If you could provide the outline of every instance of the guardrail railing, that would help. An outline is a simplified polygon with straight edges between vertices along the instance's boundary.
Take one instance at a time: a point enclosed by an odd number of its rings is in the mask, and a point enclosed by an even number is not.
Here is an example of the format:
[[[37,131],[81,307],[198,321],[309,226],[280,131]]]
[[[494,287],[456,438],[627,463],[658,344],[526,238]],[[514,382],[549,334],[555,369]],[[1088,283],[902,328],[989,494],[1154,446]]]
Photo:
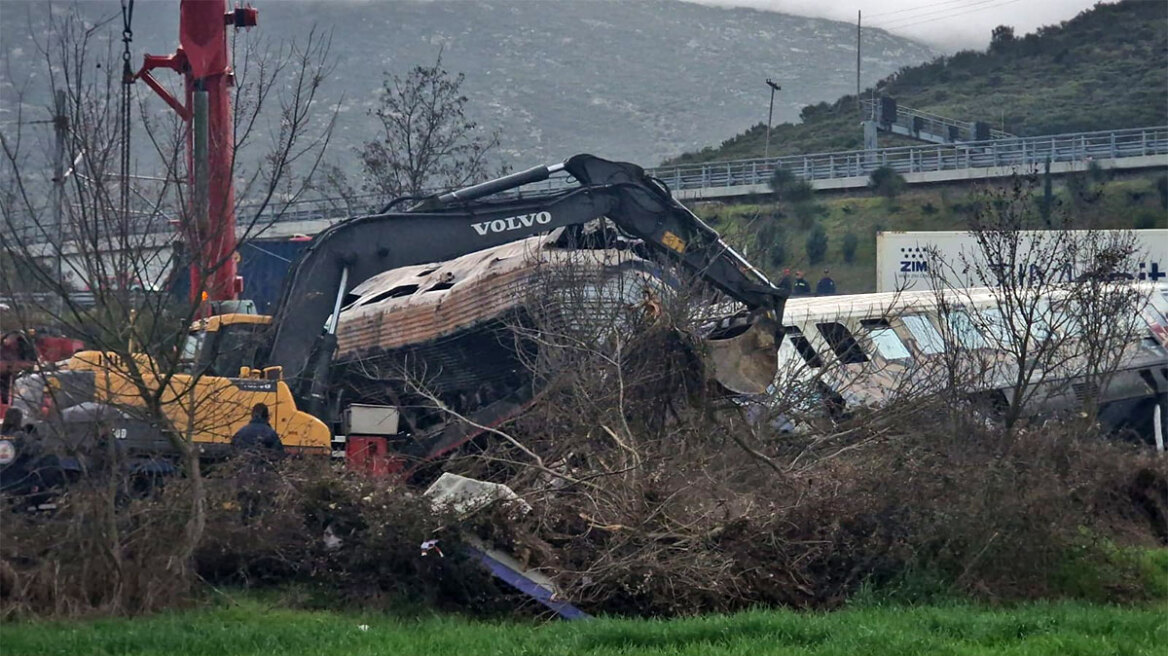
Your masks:
[[[705,189],[716,195],[719,189],[767,185],[778,168],[787,169],[799,179],[814,181],[866,177],[878,168],[888,166],[901,173],[912,173],[994,167],[1035,167],[1047,162],[1087,162],[1093,159],[1118,159],[1137,156],[1168,155],[1168,126],[1028,137],[1018,137],[951,144],[932,144],[877,149],[872,151],[858,150],[739,160],[650,168],[647,173],[664,181],[673,191]],[[270,224],[295,221],[334,220],[379,212],[384,205],[383,200],[373,194],[345,198],[319,198],[272,204],[256,217],[256,206],[240,205],[237,210],[237,224],[255,226],[258,231]],[[498,196],[535,196],[571,186],[573,180],[564,174]],[[142,217],[143,232],[157,229],[160,223],[157,214]],[[28,226],[29,235],[55,234],[55,230],[33,224]]]
[[[888,166],[902,173],[915,173],[935,171],[1008,166],[1028,167],[1043,164],[1048,158],[1052,162],[1071,162],[1153,155],[1168,155],[1168,126],[1015,138],[953,144],[938,144],[885,148],[870,151],[860,150],[706,163],[655,168],[649,171],[675,190],[706,189],[768,184],[778,168],[788,169],[797,177],[809,181],[865,177],[878,168]]]

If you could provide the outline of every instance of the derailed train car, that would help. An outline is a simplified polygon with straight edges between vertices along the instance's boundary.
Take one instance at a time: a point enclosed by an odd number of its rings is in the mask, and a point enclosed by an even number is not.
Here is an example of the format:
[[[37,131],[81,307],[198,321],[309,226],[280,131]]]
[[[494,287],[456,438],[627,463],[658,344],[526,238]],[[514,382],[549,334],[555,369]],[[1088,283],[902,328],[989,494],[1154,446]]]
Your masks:
[[[1104,376],[1087,376],[1089,355],[1080,343],[1084,336],[1072,302],[1064,293],[1054,289],[1032,306],[1039,309],[1030,322],[1005,320],[999,292],[986,288],[958,290],[867,294],[790,299],[786,307],[783,340],[779,350],[779,375],[777,391],[814,388],[812,406],[826,406],[835,412],[862,407],[877,407],[893,401],[936,393],[946,385],[957,385],[966,398],[985,408],[1002,410],[1015,400],[1011,391],[1018,374],[1018,338],[1011,330],[1030,330],[1031,348],[1047,361],[1023,365],[1036,368],[1023,395],[1026,413],[1049,414],[1079,409],[1088,397],[1097,401],[1100,421],[1113,429],[1132,431],[1151,440],[1168,415],[1168,285],[1144,283],[1132,286],[1131,316],[1110,317],[1110,321],[1128,329],[1115,329],[1110,338],[1125,336],[1122,353],[1112,365],[1115,372]],[[1043,349],[1038,342],[1057,339],[1057,345]],[[1103,389],[1092,388],[1102,378]]]
[[[534,370],[541,334],[550,330],[568,330],[595,337],[609,331],[626,332],[626,321],[647,309],[667,283],[661,268],[638,252],[637,243],[607,235],[591,248],[569,243],[560,231],[473,253],[452,260],[389,270],[355,287],[340,315],[336,364],[341,370],[346,402],[383,403],[389,398],[397,407],[411,409],[401,415],[405,431],[416,436],[448,420],[449,411],[489,418],[510,416],[539,393]]]

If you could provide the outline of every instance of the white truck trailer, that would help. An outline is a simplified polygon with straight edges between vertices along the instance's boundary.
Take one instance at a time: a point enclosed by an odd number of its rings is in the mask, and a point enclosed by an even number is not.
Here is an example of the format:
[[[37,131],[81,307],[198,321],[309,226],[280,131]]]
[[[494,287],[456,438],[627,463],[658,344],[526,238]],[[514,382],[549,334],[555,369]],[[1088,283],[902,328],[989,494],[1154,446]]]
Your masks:
[[[979,251],[974,236],[967,231],[919,231],[915,232],[877,232],[877,292],[930,290],[940,279],[948,287],[977,287],[993,283],[979,277],[976,272],[979,267],[966,267],[963,263],[976,261],[985,264],[985,259]],[[1133,279],[1155,283],[1168,281],[1168,229],[1145,229],[1129,231],[1135,235],[1136,252],[1133,256],[1133,270],[1129,272]],[[1032,263],[1041,269],[1032,273],[1059,278],[1079,276],[1083,271],[1068,270],[1066,263],[1052,261]],[[1027,240],[1040,232],[1030,231],[1023,234],[1023,249]],[[942,264],[944,271],[937,271],[937,262]]]

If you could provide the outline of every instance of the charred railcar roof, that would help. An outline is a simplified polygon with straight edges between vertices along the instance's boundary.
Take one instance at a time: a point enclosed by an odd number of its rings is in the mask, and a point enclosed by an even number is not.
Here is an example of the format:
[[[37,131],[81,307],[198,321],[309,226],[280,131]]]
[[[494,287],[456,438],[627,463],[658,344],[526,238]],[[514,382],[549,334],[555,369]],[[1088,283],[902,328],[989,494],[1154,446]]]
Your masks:
[[[354,288],[350,295],[357,297],[342,311],[338,337],[338,358],[343,361],[422,344],[498,319],[515,309],[537,289],[539,274],[570,269],[593,282],[621,269],[624,264],[643,261],[628,250],[610,249],[573,250],[556,247],[557,233],[552,233],[469,254],[449,261],[399,268],[377,275]]]

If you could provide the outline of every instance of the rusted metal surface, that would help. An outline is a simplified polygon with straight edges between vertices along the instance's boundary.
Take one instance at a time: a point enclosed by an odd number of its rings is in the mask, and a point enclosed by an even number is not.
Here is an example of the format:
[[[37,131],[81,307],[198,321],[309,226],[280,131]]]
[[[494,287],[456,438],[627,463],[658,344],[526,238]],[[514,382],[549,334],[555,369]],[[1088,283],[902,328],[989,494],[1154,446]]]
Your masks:
[[[505,318],[541,290],[548,276],[571,268],[575,283],[600,284],[607,276],[618,275],[622,265],[639,259],[627,251],[608,249],[581,251],[554,247],[555,234],[533,238],[470,254],[447,262],[400,268],[376,276],[354,288],[351,295],[359,297],[342,311],[338,337],[338,360],[344,362],[357,360],[388,351],[420,345]]]

